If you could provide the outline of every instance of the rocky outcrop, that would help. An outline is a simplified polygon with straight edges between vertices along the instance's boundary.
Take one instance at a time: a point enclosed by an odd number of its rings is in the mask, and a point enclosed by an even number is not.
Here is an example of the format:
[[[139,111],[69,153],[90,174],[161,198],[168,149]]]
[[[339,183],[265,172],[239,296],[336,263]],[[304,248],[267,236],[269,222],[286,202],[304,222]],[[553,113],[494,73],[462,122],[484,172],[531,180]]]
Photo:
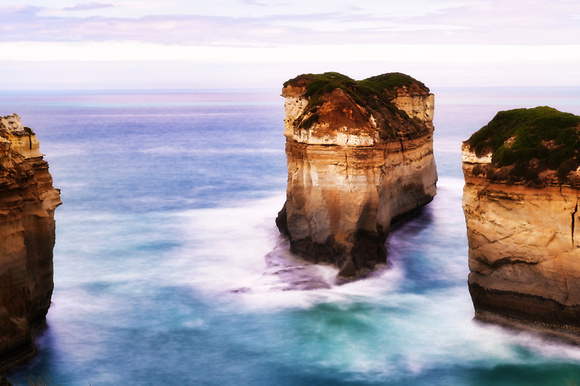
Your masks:
[[[377,264],[386,262],[386,236],[393,219],[430,202],[436,193],[437,174],[433,154],[433,126],[434,98],[427,87],[409,76],[397,73],[385,74],[358,82],[338,73],[301,75],[285,83],[282,94],[285,98],[285,130],[288,171],[287,200],[277,219],[279,230],[290,239],[291,251],[314,263],[328,263],[340,268],[339,277],[353,277],[373,269]]]
[[[39,144],[35,134],[28,127],[23,127],[18,116],[14,114],[10,116],[0,117],[0,371],[26,359],[34,353],[34,335],[37,329],[43,325],[50,304],[53,287],[53,249],[55,241],[55,229],[54,212],[56,207],[61,204],[59,191],[52,186],[52,178],[48,170],[48,165],[39,150]]]
[[[580,117],[542,107],[534,109],[524,109],[501,112],[486,126],[463,144],[463,168],[465,179],[463,202],[469,246],[469,287],[477,319],[532,329],[580,343],[580,232],[579,189],[580,143],[578,133],[580,129]]]

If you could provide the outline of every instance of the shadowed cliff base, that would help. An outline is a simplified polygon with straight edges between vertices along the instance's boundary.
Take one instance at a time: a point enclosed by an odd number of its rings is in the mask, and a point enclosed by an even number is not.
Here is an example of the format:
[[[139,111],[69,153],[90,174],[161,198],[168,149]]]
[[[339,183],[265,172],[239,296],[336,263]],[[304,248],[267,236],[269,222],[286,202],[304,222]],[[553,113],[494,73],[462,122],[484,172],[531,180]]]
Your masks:
[[[475,319],[481,322],[499,325],[516,331],[521,330],[537,334],[552,340],[575,345],[580,345],[580,324],[578,320],[578,306],[568,307],[560,303],[537,296],[533,296],[519,293],[489,290],[472,284],[469,288],[475,307]],[[546,322],[546,316],[552,316],[553,323]]]
[[[312,262],[330,264],[340,268],[339,277],[352,278],[371,271],[378,264],[385,263],[387,256],[385,241],[392,219],[430,202],[436,193],[437,174],[433,153],[433,129],[434,98],[425,85],[409,76],[398,73],[385,74],[358,81],[337,73],[301,75],[285,83],[282,92],[285,99],[285,131],[288,174],[287,200],[276,221],[281,233],[289,239],[292,252]]]
[[[580,148],[580,117],[547,107],[539,107],[532,109],[518,109],[498,113],[494,119],[463,144],[463,168],[465,179],[463,206],[467,227],[470,273],[468,282],[477,318],[484,320],[528,329],[552,336],[558,336],[575,343],[580,344],[580,249],[577,224],[578,219]]]
[[[45,317],[50,305],[53,288],[53,249],[55,241],[55,227],[54,214],[55,208],[61,204],[59,191],[52,186],[52,178],[48,170],[48,165],[39,150],[38,140],[30,128],[22,127],[19,116],[15,115],[0,117],[0,372],[28,359],[35,354],[34,337],[39,329],[45,325]]]

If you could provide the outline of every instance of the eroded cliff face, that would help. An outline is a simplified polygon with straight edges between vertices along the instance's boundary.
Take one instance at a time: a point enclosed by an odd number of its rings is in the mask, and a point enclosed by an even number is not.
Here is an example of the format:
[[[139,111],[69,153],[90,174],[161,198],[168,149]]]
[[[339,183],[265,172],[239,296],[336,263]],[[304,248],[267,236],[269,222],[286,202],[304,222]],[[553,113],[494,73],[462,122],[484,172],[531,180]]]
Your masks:
[[[376,95],[364,88],[364,81],[355,82],[346,77],[346,87],[324,84],[327,79],[344,81],[341,74],[323,74],[323,92],[316,93],[311,90],[321,79],[315,75],[302,75],[288,82],[283,89],[286,114],[285,129],[288,172],[287,201],[277,220],[278,227],[290,240],[292,252],[314,262],[331,264],[340,268],[340,277],[352,277],[373,269],[377,264],[386,262],[386,235],[393,219],[431,201],[436,192],[437,175],[433,153],[433,123],[434,97],[423,84],[402,74],[387,74],[370,79],[377,80]],[[402,77],[406,83],[385,84],[379,81]]]
[[[34,353],[34,334],[36,329],[43,325],[50,304],[53,287],[53,249],[55,241],[55,229],[54,212],[56,207],[61,204],[59,191],[52,186],[52,178],[48,170],[48,165],[39,150],[39,144],[35,134],[28,128],[23,127],[18,116],[14,114],[10,116],[0,117],[0,370],[7,368],[27,358]]]
[[[526,130],[519,133],[502,134],[505,140],[496,143],[495,149],[490,147],[476,155],[474,143],[465,142],[463,148],[463,168],[465,179],[463,202],[469,247],[469,273],[468,283],[477,319],[525,328],[568,339],[580,344],[580,224],[578,170],[568,164],[576,159],[577,153],[571,152],[568,158],[560,163],[543,165],[542,154],[551,151],[561,152],[570,142],[553,141],[548,138],[539,138],[538,142],[549,150],[536,149],[529,160],[521,156],[513,157],[513,164],[500,162],[505,149],[524,150],[517,147],[517,135],[536,135]],[[571,126],[576,134],[580,128],[572,119]],[[515,126],[504,116],[500,116],[508,127]],[[513,115],[521,121],[521,116]]]

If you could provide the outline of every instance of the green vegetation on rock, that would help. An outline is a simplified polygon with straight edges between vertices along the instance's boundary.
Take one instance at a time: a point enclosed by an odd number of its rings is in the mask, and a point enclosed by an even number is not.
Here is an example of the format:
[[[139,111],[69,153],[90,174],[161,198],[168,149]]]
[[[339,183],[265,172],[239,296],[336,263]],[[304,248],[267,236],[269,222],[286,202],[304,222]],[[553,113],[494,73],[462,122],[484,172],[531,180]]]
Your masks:
[[[399,94],[397,90],[405,87],[410,89],[414,86],[416,91],[429,94],[429,89],[421,82],[405,74],[399,73],[387,73],[358,81],[337,72],[327,72],[322,74],[303,74],[285,82],[283,87],[292,86],[305,86],[306,90],[304,97],[309,98],[308,109],[313,114],[306,124],[313,124],[318,118],[315,110],[324,103],[324,97],[337,89],[341,89],[359,105],[371,112],[387,112],[394,116],[398,115],[401,119],[412,124],[416,130],[420,129],[421,123],[418,119],[410,118],[405,111],[398,109],[391,100]],[[381,122],[387,136],[394,136],[394,131],[389,122],[386,120]]]
[[[528,109],[517,109],[499,112],[488,124],[472,135],[470,139],[466,142],[475,153],[479,156],[492,152],[492,169],[500,168],[509,169],[510,180],[538,184],[543,184],[539,179],[539,173],[548,170],[556,171],[560,183],[563,183],[570,172],[580,166],[580,117],[570,113],[561,112],[553,108],[545,106]],[[493,170],[487,174],[493,176]]]
[[[322,74],[308,74],[303,76],[310,81],[306,86],[306,93],[304,96],[310,98],[309,106],[315,106],[321,104],[320,97],[324,95],[329,94],[336,89],[341,89],[353,97],[357,97],[356,89],[358,88],[357,82],[347,76],[341,74],[336,72],[329,72]],[[285,86],[293,81],[291,80],[284,84]]]
[[[395,94],[395,88],[410,87],[415,83],[422,91],[429,92],[429,89],[421,82],[405,74],[399,73],[388,73],[372,77],[359,81],[353,79],[337,72],[327,72],[322,74],[304,74],[289,80],[284,83],[284,87],[297,82],[306,81],[306,92],[304,96],[309,98],[311,106],[321,104],[320,97],[330,93],[338,88],[341,89],[350,96],[360,105],[364,107],[368,104],[376,103],[377,100],[390,104],[390,100]]]
[[[429,89],[421,82],[405,74],[399,73],[388,73],[383,75],[374,76],[358,82],[361,87],[371,90],[375,93],[380,93],[397,88],[406,87],[410,87],[415,84],[422,90],[429,93]]]

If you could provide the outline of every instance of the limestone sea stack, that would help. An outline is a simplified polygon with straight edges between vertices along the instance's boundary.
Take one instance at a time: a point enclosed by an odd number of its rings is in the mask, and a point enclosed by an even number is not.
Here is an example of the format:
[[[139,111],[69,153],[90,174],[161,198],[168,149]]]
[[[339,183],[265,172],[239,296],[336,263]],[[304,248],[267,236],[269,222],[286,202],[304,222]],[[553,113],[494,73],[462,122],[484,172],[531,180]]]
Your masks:
[[[19,363],[35,353],[34,336],[38,328],[44,325],[46,315],[50,305],[53,288],[53,249],[55,242],[55,228],[54,211],[61,203],[59,191],[53,188],[52,181],[47,164],[39,150],[39,142],[32,130],[22,125],[18,116],[14,115],[0,117],[0,371]]]
[[[580,117],[547,107],[539,107],[531,109],[520,109],[500,112],[484,127],[463,144],[463,168],[465,179],[463,202],[469,246],[469,287],[477,319],[532,329],[580,342],[580,213],[578,209],[580,180]]]
[[[285,102],[285,130],[288,171],[287,200],[276,221],[279,229],[289,239],[291,252],[315,263],[326,263],[338,267],[340,277],[353,277],[372,270],[377,264],[386,262],[386,237],[393,219],[430,202],[436,193],[437,174],[433,153],[433,131],[434,97],[423,83],[401,73],[389,73],[358,81],[337,73],[301,75],[285,83],[282,92]]]

